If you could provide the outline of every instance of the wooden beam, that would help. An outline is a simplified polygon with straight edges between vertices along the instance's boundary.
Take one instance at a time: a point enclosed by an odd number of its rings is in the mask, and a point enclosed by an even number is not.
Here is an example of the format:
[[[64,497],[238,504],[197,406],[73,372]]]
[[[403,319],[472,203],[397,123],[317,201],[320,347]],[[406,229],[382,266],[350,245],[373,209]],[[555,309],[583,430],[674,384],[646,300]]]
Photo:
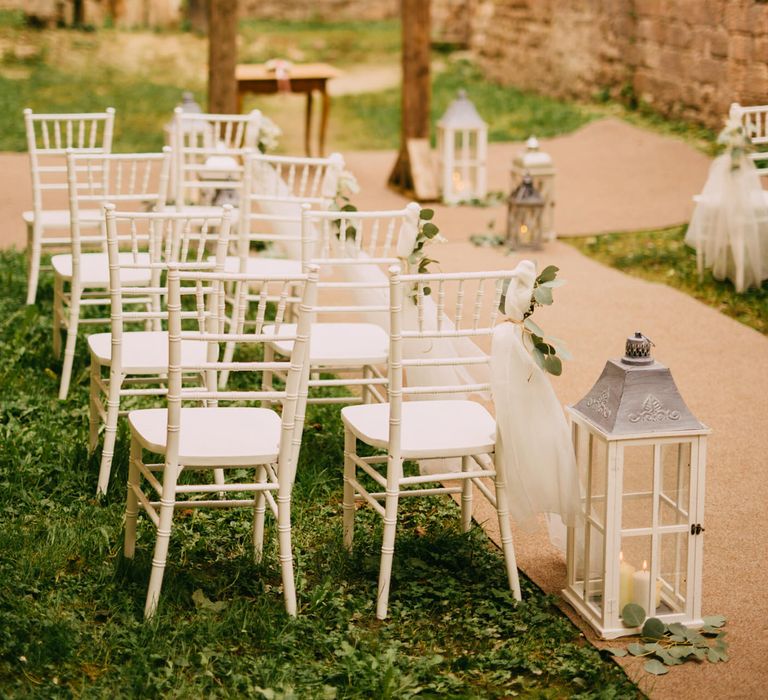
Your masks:
[[[430,70],[430,0],[401,0],[402,44],[402,56],[401,141],[397,161],[389,179],[389,184],[397,189],[413,193],[415,189],[411,163],[408,152],[409,142],[414,139],[429,139],[430,131],[430,109],[431,93]]]
[[[210,113],[232,114],[237,112],[237,89],[235,75],[235,69],[237,62],[237,0],[209,0],[209,24],[208,103],[208,109]]]

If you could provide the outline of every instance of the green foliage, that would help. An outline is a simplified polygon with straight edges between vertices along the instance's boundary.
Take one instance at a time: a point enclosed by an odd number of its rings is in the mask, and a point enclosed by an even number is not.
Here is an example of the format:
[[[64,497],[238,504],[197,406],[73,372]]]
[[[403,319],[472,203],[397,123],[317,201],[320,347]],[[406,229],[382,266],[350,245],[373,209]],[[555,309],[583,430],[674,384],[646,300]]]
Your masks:
[[[668,229],[622,233],[614,233],[590,237],[561,239],[597,260],[630,274],[681,289],[695,298],[752,327],[764,334],[768,334],[768,281],[759,289],[751,289],[742,293],[736,293],[731,282],[714,280],[710,271],[705,271],[704,279],[700,283],[696,266],[695,252],[684,244],[685,226],[676,226]]]
[[[687,661],[708,661],[712,663],[728,660],[728,644],[725,640],[726,633],[721,629],[727,620],[722,616],[718,615],[703,618],[703,626],[698,630],[689,628],[678,622],[667,624],[655,617],[646,618],[646,613],[643,607],[631,602],[623,607],[621,614],[624,625],[628,627],[642,627],[639,636],[640,642],[631,642],[625,649],[610,647],[602,650],[613,656],[624,657],[628,653],[635,657],[644,659],[643,670],[654,675],[663,675],[669,672],[669,667],[680,665]]]
[[[343,431],[337,406],[312,406],[308,416],[292,507],[299,608],[297,619],[284,615],[273,520],[269,517],[264,564],[254,565],[250,547],[251,517],[248,511],[186,510],[177,512],[159,612],[151,624],[141,621],[154,536],[145,516],[140,518],[136,561],[124,561],[121,548],[128,446],[124,426],[120,430],[109,493],[102,503],[94,499],[99,455],[87,455],[87,372],[83,342],[79,346],[69,401],[56,400],[59,365],[50,354],[51,284],[44,279],[37,306],[24,306],[25,264],[20,252],[0,252],[0,479],[0,694],[5,698],[95,697],[264,698],[384,698],[439,697],[636,698],[638,692],[615,665],[601,658],[547,596],[523,577],[523,603],[515,603],[507,587],[502,556],[478,527],[462,534],[456,505],[449,499],[403,499],[392,583],[391,618],[381,623],[374,618],[382,522],[368,507],[357,512],[356,547],[350,556],[341,545],[341,512]]]

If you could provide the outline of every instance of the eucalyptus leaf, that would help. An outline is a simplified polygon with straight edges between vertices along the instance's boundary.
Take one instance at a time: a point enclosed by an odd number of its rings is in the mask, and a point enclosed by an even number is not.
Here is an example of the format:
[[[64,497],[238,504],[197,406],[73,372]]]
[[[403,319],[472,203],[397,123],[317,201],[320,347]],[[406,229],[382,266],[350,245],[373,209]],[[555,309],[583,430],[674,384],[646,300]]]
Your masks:
[[[673,622],[668,625],[668,628],[671,633],[675,635],[680,635],[685,636],[688,629],[686,626],[681,623],[677,622]]]
[[[419,215],[420,219],[427,221],[432,219],[434,215],[434,210],[427,208],[422,208]]]
[[[424,224],[422,228],[422,234],[428,238],[432,238],[438,234],[439,230],[437,226],[430,222]]]
[[[681,645],[679,646],[674,646],[668,649],[668,653],[672,656],[679,659],[685,658],[689,656],[694,652],[694,648],[690,645]]]
[[[712,616],[706,616],[702,618],[704,625],[718,628],[723,626],[726,622],[726,618],[721,615],[714,615]]]
[[[533,318],[527,317],[524,322],[524,326],[533,333],[543,338],[545,335],[544,331],[531,319]]]
[[[661,661],[655,659],[651,659],[646,661],[644,665],[644,669],[645,671],[654,675],[663,675],[669,672],[668,667],[664,665]]]
[[[350,203],[343,205],[340,209],[340,211],[349,212],[353,212],[358,211],[358,210],[356,206]]]
[[[679,643],[683,643],[687,641],[685,636],[683,635],[670,635],[669,640],[673,642]]]
[[[672,655],[667,650],[663,650],[656,653],[656,654],[662,661],[665,665],[669,666],[680,665],[683,663],[682,659]]]
[[[646,651],[650,652],[655,653],[664,649],[658,642],[653,642],[649,643],[645,643],[643,646]]]
[[[624,625],[630,627],[638,627],[643,624],[643,623],[646,618],[646,613],[642,606],[632,603],[628,603],[622,610],[621,615]]]
[[[644,655],[647,653],[643,645],[636,643],[632,643],[628,645],[627,649],[629,653],[635,656],[639,656]]]
[[[627,651],[623,648],[607,647],[602,650],[612,655],[618,657],[623,657],[627,655]]]
[[[705,660],[707,651],[706,649],[697,647],[693,647],[691,654],[701,661]]]
[[[709,648],[706,652],[706,657],[708,661],[712,663],[718,663],[721,659],[719,652],[713,648]]]
[[[551,305],[553,302],[553,297],[551,289],[544,287],[539,286],[534,289],[533,294],[535,301],[542,305]]]
[[[662,639],[664,636],[667,629],[666,625],[662,621],[654,617],[646,620],[643,626],[641,633],[643,637],[654,639]]]
[[[560,376],[562,373],[562,363],[560,359],[555,355],[550,354],[544,357],[544,365],[543,369],[554,376]]]
[[[702,633],[706,634],[715,635],[719,634],[720,628],[715,627],[708,625],[704,625],[701,630]]]
[[[545,357],[542,353],[538,348],[534,347],[531,352],[532,357],[536,363],[542,370],[547,371],[545,365]]]
[[[548,282],[554,280],[559,270],[559,268],[553,265],[549,265],[538,275],[537,280],[541,283]]]
[[[540,283],[540,286],[551,288],[556,288],[565,285],[568,281],[556,279],[549,281]]]

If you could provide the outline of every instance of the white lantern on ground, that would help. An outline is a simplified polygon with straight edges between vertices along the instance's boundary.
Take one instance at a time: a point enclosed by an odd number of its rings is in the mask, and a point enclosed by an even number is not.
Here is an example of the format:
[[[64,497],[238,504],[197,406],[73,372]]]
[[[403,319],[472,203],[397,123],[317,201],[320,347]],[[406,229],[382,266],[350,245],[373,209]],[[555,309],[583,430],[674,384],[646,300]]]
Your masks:
[[[583,526],[569,528],[567,550],[568,584],[562,595],[604,639],[639,633],[639,628],[624,625],[620,615],[627,602],[640,605],[648,616],[692,626],[701,625],[701,580],[702,576],[704,487],[707,437],[710,431],[692,415],[679,393],[669,370],[650,356],[650,341],[639,333],[627,340],[625,358],[608,361],[600,378],[584,399],[568,409],[571,418],[573,441],[582,482],[585,519]]]
[[[460,90],[457,97],[450,105],[437,124],[437,146],[439,159],[443,202],[452,203],[486,198],[487,190],[487,124],[480,116],[464,90]]]
[[[542,236],[545,241],[554,240],[556,236],[554,227],[555,185],[555,170],[551,156],[540,149],[538,140],[533,136],[526,141],[526,147],[517,153],[513,159],[511,169],[511,192],[520,186],[526,173],[531,177],[535,188],[544,199],[544,209],[542,215]]]

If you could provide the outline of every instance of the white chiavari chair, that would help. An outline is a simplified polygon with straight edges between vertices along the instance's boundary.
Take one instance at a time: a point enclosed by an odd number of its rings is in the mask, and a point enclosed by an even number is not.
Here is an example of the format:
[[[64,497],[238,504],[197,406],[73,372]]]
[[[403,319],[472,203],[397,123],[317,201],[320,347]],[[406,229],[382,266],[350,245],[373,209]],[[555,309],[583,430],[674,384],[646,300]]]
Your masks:
[[[171,138],[173,153],[171,195],[177,211],[210,217],[224,203],[236,204],[241,192],[244,168],[244,154],[257,148],[262,115],[257,109],[245,115],[226,114],[187,113],[176,107]]]
[[[408,367],[481,366],[489,362],[489,356],[479,348],[476,356],[441,356],[437,353],[404,353],[403,344],[438,343],[438,339],[490,338],[499,313],[498,309],[504,281],[512,278],[513,272],[493,272],[402,275],[398,266],[390,268],[390,343],[388,367],[388,403],[347,406],[340,411],[345,428],[343,524],[345,546],[352,548],[356,501],[370,505],[384,520],[376,615],[382,620],[387,616],[399,500],[406,497],[452,493],[461,493],[461,518],[464,531],[471,527],[473,486],[479,490],[497,510],[509,585],[516,599],[521,597],[510,522],[504,473],[494,465],[495,420],[482,404],[455,395],[488,391],[491,384],[422,385],[411,377],[406,387],[402,378]],[[409,476],[403,471],[405,460],[461,457],[461,471]],[[370,457],[358,455],[357,440],[387,454]],[[371,478],[378,490],[370,492],[359,475]],[[461,485],[433,486],[428,482],[461,481]],[[493,479],[496,489],[489,488],[485,479]],[[412,314],[406,312],[406,305],[415,305]],[[453,323],[442,320],[452,316]],[[412,320],[404,324],[405,315]]]
[[[730,116],[741,121],[752,143],[756,147],[756,151],[746,154],[748,158],[753,161],[759,174],[763,176],[768,175],[768,105],[744,106],[738,103],[732,103],[730,107]]]
[[[89,154],[67,153],[71,230],[71,252],[52,256],[51,262],[54,272],[53,335],[54,354],[58,357],[61,352],[61,331],[66,331],[59,395],[60,400],[67,399],[76,347],[77,336],[80,325],[104,324],[110,322],[107,316],[82,315],[85,308],[108,308],[109,265],[103,221],[93,232],[86,235],[82,229],[81,212],[102,209],[107,202],[117,203],[121,208],[139,210],[163,210],[166,201],[170,160],[170,153],[167,149],[162,153],[130,154]],[[150,281],[149,268],[137,268],[125,273],[134,285],[147,285]],[[149,261],[148,252],[144,252],[143,262]],[[86,252],[90,248],[97,248],[99,252]],[[131,253],[125,253],[126,261]]]
[[[144,213],[116,211],[112,203],[106,206],[106,227],[110,274],[111,332],[91,334],[88,339],[90,355],[89,427],[89,446],[91,453],[96,449],[100,425],[104,428],[97,494],[106,495],[114,453],[122,398],[132,396],[150,397],[165,395],[168,366],[168,345],[165,273],[170,263],[184,269],[223,271],[229,238],[231,207],[225,206],[221,216],[205,219],[169,211]],[[206,356],[206,343],[185,340],[181,347],[184,362],[203,361]],[[136,270],[152,275],[150,285],[135,285],[134,279]],[[187,382],[200,383],[201,377],[193,374]],[[145,326],[144,330],[130,330],[138,324]],[[152,301],[148,307],[141,307],[148,297]]]
[[[250,506],[254,512],[253,534],[255,559],[262,557],[265,512],[267,504],[277,521],[278,543],[285,607],[290,616],[297,613],[291,541],[291,490],[302,437],[307,383],[306,353],[316,294],[316,270],[310,270],[304,280],[297,325],[292,332],[280,331],[295,344],[291,357],[282,363],[258,361],[220,362],[221,347],[226,338],[223,320],[223,284],[232,280],[228,273],[186,273],[172,266],[169,273],[169,366],[167,408],[130,411],[131,447],[124,552],[127,559],[134,556],[138,507],[143,507],[157,530],[145,611],[147,619],[156,612],[165,568],[175,508]],[[279,363],[288,375],[283,390],[217,390],[216,373],[224,367],[247,375],[275,368]],[[267,297],[285,300],[276,306],[278,324],[298,281],[290,277],[254,278],[247,275],[235,275],[244,286],[254,282],[265,291],[263,305],[267,305]],[[179,483],[180,474],[228,467],[254,469],[253,477],[237,483]],[[207,306],[219,320],[213,326],[201,320],[194,329],[182,329],[182,292],[193,293],[198,310]],[[206,343],[209,350],[205,362],[185,363],[181,343],[190,341]],[[182,390],[182,372],[199,370],[207,375],[206,387],[198,390]],[[251,333],[237,335],[237,342],[258,346],[266,340],[262,327]],[[280,404],[280,413],[270,408],[254,407],[252,401]],[[181,407],[186,399],[209,402],[206,407]],[[260,386],[260,382],[245,378],[244,386]],[[221,405],[225,402],[249,402],[247,406]],[[147,452],[155,463],[144,460]],[[143,479],[149,493],[141,488]],[[225,497],[209,498],[217,493]]]
[[[43,249],[63,249],[70,245],[70,211],[66,208],[67,172],[65,157],[67,150],[88,154],[102,154],[111,152],[115,109],[110,108],[101,113],[36,114],[30,109],[23,110],[32,181],[33,209],[22,213],[22,218],[27,227],[28,282],[27,295],[27,304],[35,304]],[[98,225],[102,212],[97,208],[88,213],[83,212],[81,219],[90,221],[90,225]]]
[[[397,245],[404,227],[417,228],[421,209],[417,203],[411,203],[402,209],[385,211],[317,211],[305,207],[302,213],[302,259],[320,267],[320,279],[318,286],[318,319],[313,325],[310,353],[311,389],[346,387],[360,390],[347,396],[329,396],[310,393],[310,403],[353,403],[386,400],[381,390],[386,380],[381,369],[387,362],[389,341],[387,331],[389,306],[386,267],[398,262]],[[267,345],[268,356],[282,355],[290,351],[290,344],[276,341]],[[323,378],[321,373],[332,373],[334,378]],[[271,374],[265,373],[265,382],[269,385]]]

